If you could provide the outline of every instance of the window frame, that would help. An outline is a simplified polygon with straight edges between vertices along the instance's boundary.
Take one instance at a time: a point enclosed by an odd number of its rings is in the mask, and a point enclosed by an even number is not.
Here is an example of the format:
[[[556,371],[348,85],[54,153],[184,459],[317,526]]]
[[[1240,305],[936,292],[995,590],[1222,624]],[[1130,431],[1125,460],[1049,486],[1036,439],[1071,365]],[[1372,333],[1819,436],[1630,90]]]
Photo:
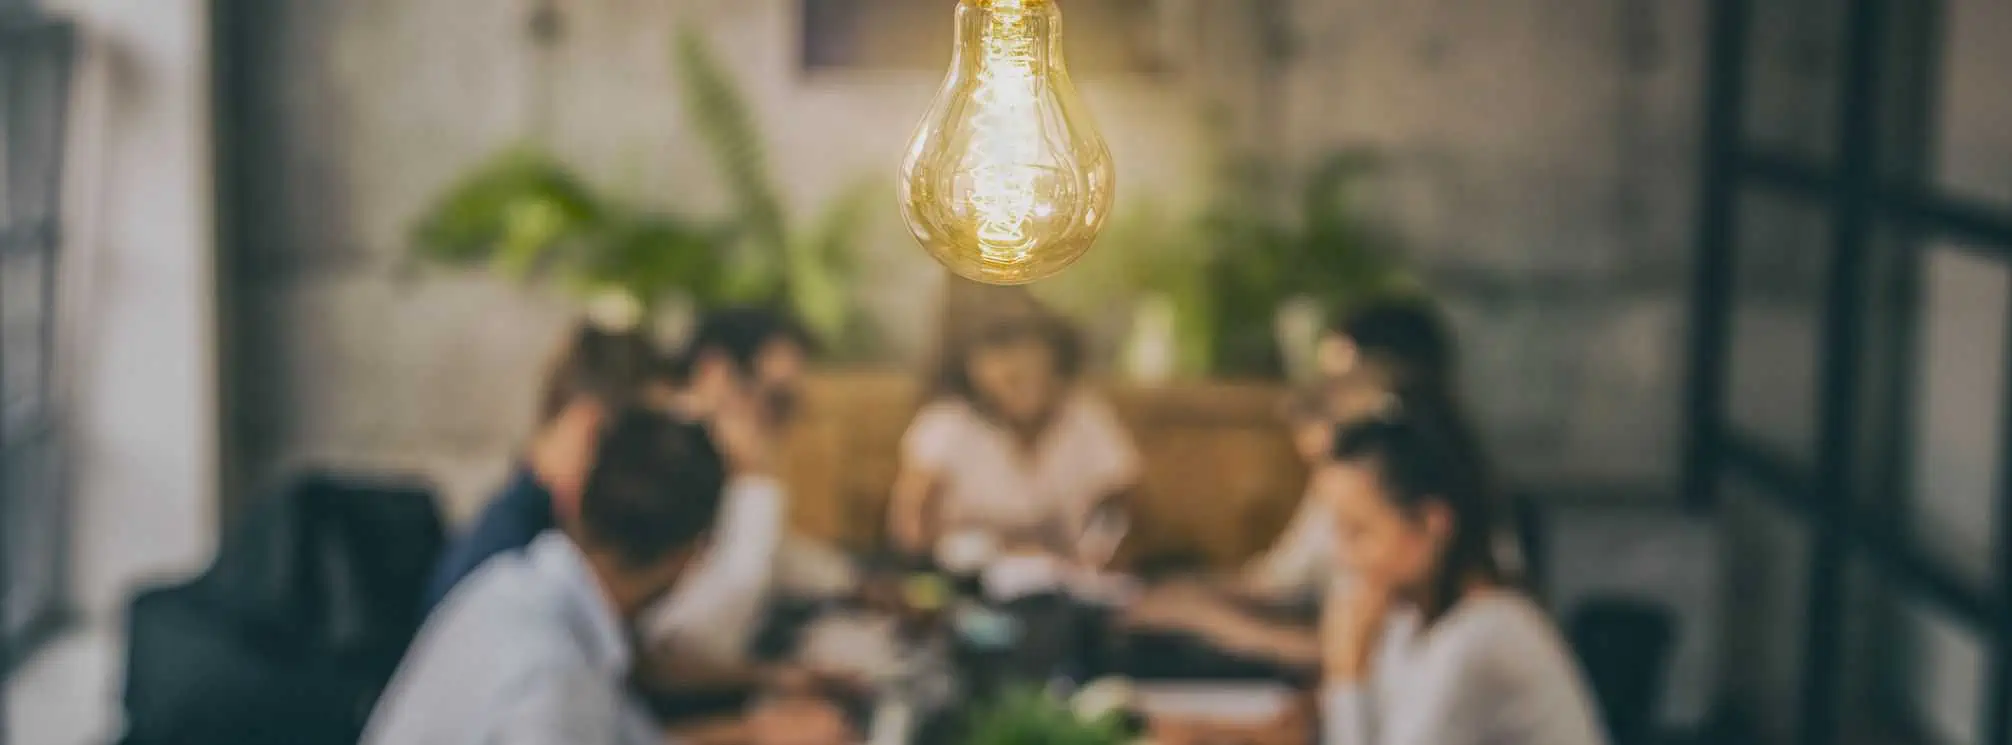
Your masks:
[[[1908,421],[1917,366],[1910,340],[1920,326],[1918,297],[1903,298],[1907,317],[1887,339],[1868,326],[1868,301],[1874,246],[1884,225],[1898,227],[1903,272],[1914,277],[1931,246],[1955,248],[2012,266],[2012,209],[1948,193],[1932,185],[1919,168],[1894,171],[1891,160],[1914,158],[1925,148],[1945,35],[1940,2],[1929,0],[1844,0],[1838,99],[1830,115],[1836,145],[1825,155],[1794,154],[1753,144],[1744,130],[1755,5],[1769,0],[1713,0],[1709,13],[1703,149],[1693,296],[1683,493],[1690,506],[1705,511],[1719,504],[1721,474],[1740,476],[1812,531],[1796,741],[1810,745],[1838,742],[1846,692],[1842,679],[1850,556],[1865,556],[1883,582],[1973,629],[1988,651],[1977,733],[1985,745],[2012,745],[2012,511],[2012,371],[2005,375],[1991,545],[1993,574],[1983,587],[1937,559],[1893,519],[1910,496],[1903,476],[1912,436],[1902,429],[1873,448],[1876,478],[1860,476],[1868,421]],[[1731,423],[1727,411],[1741,192],[1748,186],[1788,194],[1822,205],[1830,218],[1830,260],[1819,326],[1815,457],[1805,464]],[[1867,350],[1906,350],[1885,380],[1871,378]],[[1909,36],[1896,45],[1886,34],[1896,27]]]

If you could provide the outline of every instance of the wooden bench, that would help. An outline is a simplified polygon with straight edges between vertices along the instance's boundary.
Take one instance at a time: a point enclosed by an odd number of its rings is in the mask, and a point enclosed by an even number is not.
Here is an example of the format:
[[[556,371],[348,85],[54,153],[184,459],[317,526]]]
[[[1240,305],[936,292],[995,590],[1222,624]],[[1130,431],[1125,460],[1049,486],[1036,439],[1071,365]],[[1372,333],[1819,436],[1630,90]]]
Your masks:
[[[1120,559],[1170,555],[1195,556],[1220,567],[1235,564],[1269,544],[1289,519],[1302,492],[1306,474],[1277,415],[1280,388],[1263,383],[1197,382],[1149,386],[1099,383],[1136,437],[1146,465],[1133,517],[1133,529]],[[785,456],[794,525],[806,533],[854,550],[871,550],[884,544],[886,500],[897,468],[898,442],[919,404],[915,377],[895,372],[824,373],[810,380]]]

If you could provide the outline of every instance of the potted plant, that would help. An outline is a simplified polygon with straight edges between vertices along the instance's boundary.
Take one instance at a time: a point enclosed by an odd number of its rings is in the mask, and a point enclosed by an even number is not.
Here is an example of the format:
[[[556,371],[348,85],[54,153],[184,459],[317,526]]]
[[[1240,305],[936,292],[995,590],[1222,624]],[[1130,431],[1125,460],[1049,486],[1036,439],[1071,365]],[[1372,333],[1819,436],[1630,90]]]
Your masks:
[[[516,281],[551,280],[604,325],[648,322],[661,309],[683,301],[701,307],[729,304],[768,304],[787,307],[820,339],[841,349],[861,349],[856,337],[865,331],[848,292],[858,241],[871,215],[872,189],[853,187],[827,205],[811,226],[794,226],[768,176],[764,151],[749,106],[699,34],[688,30],[680,36],[675,50],[687,115],[710,152],[735,203],[731,216],[699,219],[670,210],[632,204],[597,190],[552,156],[533,147],[516,147],[497,154],[458,179],[425,210],[412,229],[413,255],[425,262],[462,267],[482,267]]]
[[[1123,745],[1136,739],[1123,715],[1117,712],[1095,714],[1082,712],[1050,693],[1036,689],[1012,689],[1004,692],[992,704],[977,711],[970,721],[966,745]]]
[[[1299,183],[1296,201],[1283,210],[1267,210],[1246,200],[1225,201],[1208,217],[1209,233],[1217,243],[1207,273],[1216,303],[1216,357],[1223,372],[1272,376],[1296,372],[1285,351],[1312,348],[1310,335],[1317,334],[1326,317],[1347,306],[1381,296],[1422,292],[1415,278],[1403,268],[1393,242],[1360,220],[1350,202],[1350,186],[1374,169],[1375,159],[1366,153],[1345,150],[1328,156]],[[1246,163],[1229,175],[1228,181],[1236,194],[1262,193],[1263,169]]]

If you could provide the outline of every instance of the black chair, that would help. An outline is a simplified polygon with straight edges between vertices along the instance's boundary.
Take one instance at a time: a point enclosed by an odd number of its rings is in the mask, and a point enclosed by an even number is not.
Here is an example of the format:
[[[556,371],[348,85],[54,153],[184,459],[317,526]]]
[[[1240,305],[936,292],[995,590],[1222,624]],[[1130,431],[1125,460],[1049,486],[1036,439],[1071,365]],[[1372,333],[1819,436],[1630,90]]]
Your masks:
[[[1670,656],[1676,636],[1674,614],[1665,606],[1640,599],[1612,596],[1591,598],[1579,604],[1567,619],[1567,634],[1586,674],[1612,742],[1616,745],[1638,745],[1651,742],[1656,733],[1656,708],[1661,699]]]
[[[445,540],[431,488],[408,481],[310,474],[257,505],[231,531],[211,568],[191,582],[137,592],[128,610],[129,642],[124,693],[128,745],[347,745],[358,740],[370,710],[419,626],[422,585]]]

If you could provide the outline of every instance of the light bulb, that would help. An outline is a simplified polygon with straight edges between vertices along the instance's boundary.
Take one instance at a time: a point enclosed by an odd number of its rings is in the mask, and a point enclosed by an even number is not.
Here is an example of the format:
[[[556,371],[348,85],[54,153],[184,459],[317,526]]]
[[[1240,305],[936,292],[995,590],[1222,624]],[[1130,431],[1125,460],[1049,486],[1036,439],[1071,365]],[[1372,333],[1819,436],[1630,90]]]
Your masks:
[[[899,189],[904,219],[927,252],[958,275],[989,284],[1021,284],[1052,275],[1076,260],[1090,247],[1110,212],[1115,176],[1109,151],[1076,93],[1064,64],[1061,19],[1056,0],[960,0],[955,13],[956,40],[951,69],[931,108],[912,139],[902,167]]]

